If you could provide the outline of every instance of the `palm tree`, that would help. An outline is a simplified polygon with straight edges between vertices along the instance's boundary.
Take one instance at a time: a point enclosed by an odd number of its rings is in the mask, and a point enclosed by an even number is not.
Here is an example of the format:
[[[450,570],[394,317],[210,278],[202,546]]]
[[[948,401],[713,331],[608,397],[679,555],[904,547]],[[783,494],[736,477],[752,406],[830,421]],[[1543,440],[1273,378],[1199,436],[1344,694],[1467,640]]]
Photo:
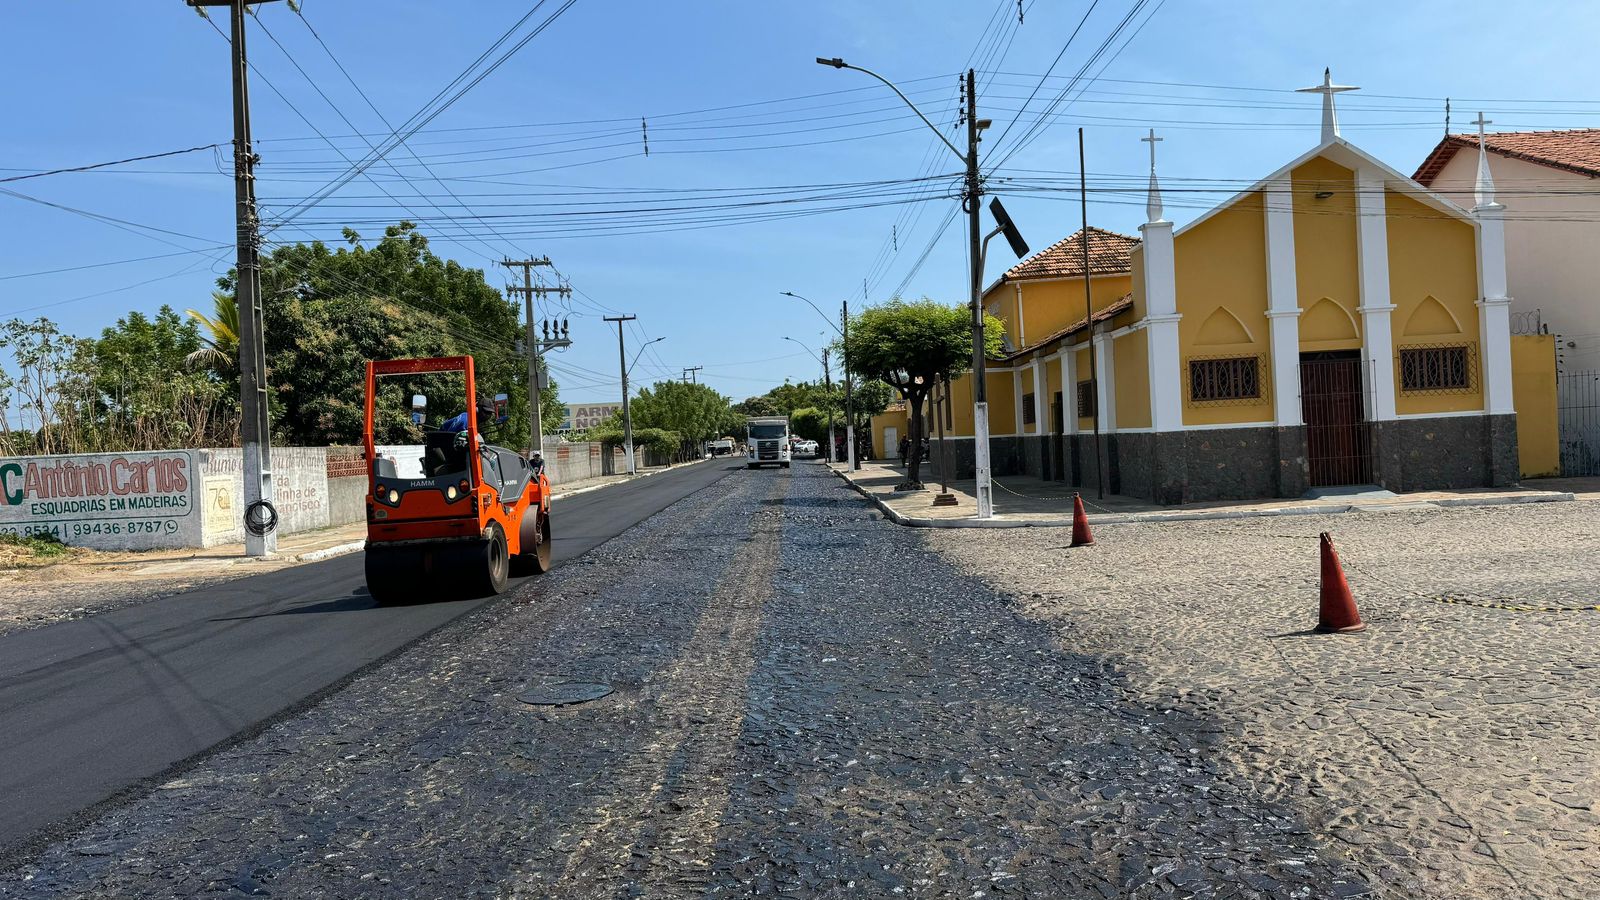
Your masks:
[[[208,366],[218,369],[232,369],[237,366],[239,343],[239,327],[238,310],[235,297],[213,290],[214,311],[212,317],[192,309],[185,310],[188,315],[201,323],[206,334],[201,337],[207,345],[185,356],[185,364],[192,368]]]

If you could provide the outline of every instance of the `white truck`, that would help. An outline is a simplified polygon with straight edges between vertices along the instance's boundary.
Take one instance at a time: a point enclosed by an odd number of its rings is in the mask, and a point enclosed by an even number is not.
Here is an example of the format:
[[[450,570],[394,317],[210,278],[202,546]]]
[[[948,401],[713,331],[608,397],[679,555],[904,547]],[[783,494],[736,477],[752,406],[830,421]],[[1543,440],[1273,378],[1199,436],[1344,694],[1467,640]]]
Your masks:
[[[789,422],[787,416],[770,416],[766,417],[748,417],[747,422],[747,443],[746,459],[748,468],[754,469],[764,465],[777,465],[783,468],[790,468],[791,456]]]
[[[708,451],[713,457],[730,456],[734,454],[735,448],[735,442],[733,438],[729,437],[722,437],[709,442],[708,447]]]

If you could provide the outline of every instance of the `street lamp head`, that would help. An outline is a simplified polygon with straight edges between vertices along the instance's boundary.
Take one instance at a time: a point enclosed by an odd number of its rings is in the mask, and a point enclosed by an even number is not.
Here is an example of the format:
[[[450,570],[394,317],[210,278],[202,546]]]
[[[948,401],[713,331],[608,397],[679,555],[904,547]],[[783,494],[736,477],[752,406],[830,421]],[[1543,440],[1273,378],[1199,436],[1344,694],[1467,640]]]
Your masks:
[[[838,69],[846,67],[845,61],[840,58],[825,58],[819,57],[815,59],[819,65],[830,66]]]
[[[976,129],[979,131],[984,131],[992,126],[992,120],[980,118],[976,120]]]

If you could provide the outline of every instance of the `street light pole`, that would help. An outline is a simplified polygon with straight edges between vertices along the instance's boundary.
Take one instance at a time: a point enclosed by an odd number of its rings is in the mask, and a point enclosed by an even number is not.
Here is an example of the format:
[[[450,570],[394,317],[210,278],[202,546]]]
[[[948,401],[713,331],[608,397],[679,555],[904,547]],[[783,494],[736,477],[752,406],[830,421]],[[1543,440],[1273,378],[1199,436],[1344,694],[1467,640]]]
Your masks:
[[[625,352],[624,323],[636,319],[632,314],[613,317],[604,317],[604,321],[615,322],[617,326],[619,349],[619,361],[624,421],[624,444],[626,471],[629,476],[636,474],[629,399],[629,385],[628,381],[629,367]]]
[[[978,152],[979,132],[990,124],[977,118],[975,70],[969,69],[963,82],[967,131],[967,150],[961,151],[891,82],[871,70],[848,64],[841,58],[818,58],[816,63],[839,69],[852,69],[869,75],[892,89],[963,163],[965,171],[962,204],[968,215],[969,234],[970,283],[969,300],[973,324],[973,378],[975,466],[978,519],[992,518],[993,514],[986,379],[986,355],[984,335],[984,316],[981,302],[982,278],[980,203],[983,191]]]

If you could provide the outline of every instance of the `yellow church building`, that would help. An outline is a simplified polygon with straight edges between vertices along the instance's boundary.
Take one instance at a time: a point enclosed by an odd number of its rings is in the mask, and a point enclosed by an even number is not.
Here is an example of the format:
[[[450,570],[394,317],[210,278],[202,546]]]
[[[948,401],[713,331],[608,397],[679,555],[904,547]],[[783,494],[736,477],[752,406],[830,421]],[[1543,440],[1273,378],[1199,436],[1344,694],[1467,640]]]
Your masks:
[[[1323,123],[1318,145],[1179,229],[1164,217],[1151,132],[1147,219],[1137,238],[1090,227],[1015,265],[985,291],[984,306],[1006,324],[1006,352],[987,369],[992,469],[998,475],[1025,473],[1091,489],[1104,477],[1108,491],[1164,503],[1297,496],[1312,488],[1375,484],[1397,491],[1503,485],[1519,479],[1519,404],[1537,413],[1521,428],[1525,458],[1554,447],[1553,396],[1543,397],[1555,360],[1550,336],[1512,337],[1507,296],[1503,206],[1495,201],[1487,167],[1481,168],[1472,209],[1459,207],[1345,140],[1339,133],[1333,96],[1343,89],[1324,74]],[[935,451],[957,477],[971,477],[974,463],[970,373],[953,381],[942,414],[950,427]],[[1513,372],[1531,388],[1514,397]]]

